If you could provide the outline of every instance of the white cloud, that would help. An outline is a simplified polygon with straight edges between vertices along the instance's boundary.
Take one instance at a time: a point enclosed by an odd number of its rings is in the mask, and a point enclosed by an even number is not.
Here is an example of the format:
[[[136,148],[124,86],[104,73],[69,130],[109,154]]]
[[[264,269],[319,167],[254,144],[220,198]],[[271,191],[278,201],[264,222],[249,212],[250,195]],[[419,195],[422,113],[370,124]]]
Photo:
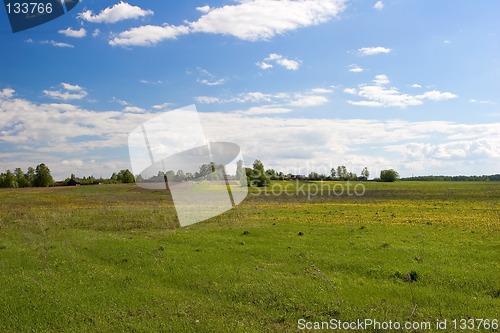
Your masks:
[[[205,104],[212,104],[217,103],[221,104],[234,103],[272,103],[273,107],[281,107],[285,106],[300,107],[304,107],[324,105],[329,101],[328,98],[322,95],[333,93],[333,89],[319,88],[315,88],[300,92],[291,92],[265,93],[257,91],[251,92],[240,93],[232,97],[222,98],[203,96],[196,97],[197,102]]]
[[[121,1],[119,3],[114,5],[114,6],[103,9],[98,15],[94,15],[92,11],[88,10],[78,14],[78,18],[80,18],[86,21],[94,23],[105,23],[110,24],[129,19],[135,19],[155,14],[150,10],[144,10],[137,6],[133,6],[125,2]]]
[[[15,90],[11,88],[4,88],[4,89],[0,91],[0,98],[10,98],[14,96]]]
[[[442,92],[435,90],[426,92],[419,95],[413,95],[399,92],[398,88],[385,86],[390,82],[386,75],[377,75],[373,81],[375,85],[360,85],[358,90],[351,88],[344,89],[344,92],[349,94],[356,95],[365,99],[361,101],[356,101],[348,100],[347,102],[352,105],[370,107],[397,107],[404,108],[412,106],[422,105],[425,100],[442,101],[457,98],[457,95],[449,92]]]
[[[211,9],[211,7],[207,5],[204,6],[195,8],[197,9],[196,10],[201,12],[204,13],[208,13]]]
[[[152,108],[156,110],[159,110],[168,108],[174,104],[166,102],[161,104],[155,105],[153,105]]]
[[[267,69],[273,68],[272,62],[288,70],[295,71],[299,69],[300,67],[300,63],[299,61],[293,60],[288,59],[282,55],[276,54],[277,53],[272,53],[266,58],[262,61],[261,62],[257,62],[256,65],[262,69],[266,70]]]
[[[267,61],[274,61],[275,63],[288,70],[297,71],[300,67],[300,62],[298,61],[287,59],[287,58],[283,56],[278,54],[273,53],[269,55],[270,56],[264,60]]]
[[[225,141],[238,143],[244,153],[248,164],[258,157],[268,166],[281,170],[297,169],[312,171],[326,170],[335,165],[348,165],[350,170],[358,173],[366,164],[374,176],[383,168],[396,168],[403,176],[413,173],[428,174],[440,172],[445,174],[464,173],[486,174],[496,172],[500,163],[500,134],[498,130],[500,123],[462,124],[445,121],[416,122],[397,120],[337,119],[310,119],[302,117],[271,117],[265,115],[279,115],[289,112],[289,108],[272,105],[263,105],[230,113],[213,112],[199,113],[207,136],[212,141]],[[156,113],[134,113],[119,111],[97,111],[84,109],[71,104],[38,104],[24,99],[12,98],[15,92],[5,89],[1,91],[0,105],[2,120],[0,127],[0,160],[4,168],[26,167],[44,161],[55,174],[64,179],[72,172],[85,172],[81,175],[109,176],[112,171],[129,168],[129,161],[126,152],[120,161],[109,160],[109,148],[126,149],[128,133],[147,120],[151,119]],[[5,144],[9,145],[9,151],[5,152]]]
[[[123,106],[127,106],[131,104],[127,102],[128,101],[118,99],[113,96],[112,99],[112,101],[117,103]]]
[[[386,75],[376,75],[374,80],[372,81],[377,85],[385,85],[389,83],[391,83]]]
[[[173,26],[167,25],[163,26],[147,25],[130,29],[130,30],[122,32],[115,36],[109,41],[109,45],[116,46],[153,46],[162,41],[168,39],[176,40],[179,35],[189,34],[189,28],[185,26]]]
[[[27,43],[33,43],[33,39],[29,38],[24,41]]]
[[[198,79],[197,82],[204,85],[209,86],[215,86],[222,85],[226,82],[225,81],[224,79],[220,79],[212,81],[205,79]]]
[[[42,44],[47,44],[51,45],[55,47],[66,48],[74,48],[74,46],[73,45],[61,42],[57,42],[53,40],[46,40],[39,42]]]
[[[436,90],[433,90],[420,95],[417,95],[416,98],[421,99],[427,99],[435,101],[443,101],[456,98],[459,96],[449,92],[445,92],[443,93]]]
[[[246,115],[260,115],[279,114],[283,114],[292,112],[292,110],[287,108],[280,107],[276,107],[272,105],[264,105],[266,106],[252,107],[245,111],[234,111],[234,112]]]
[[[42,92],[48,97],[54,99],[63,100],[67,101],[68,100],[77,100],[85,98],[88,94],[85,89],[78,85],[74,85],[67,83],[61,83],[62,90],[43,90]]]
[[[314,88],[310,90],[312,92],[310,93],[317,94],[328,94],[333,92],[333,90],[332,89],[320,88]]]
[[[380,54],[387,54],[391,52],[393,50],[392,49],[384,47],[379,47],[367,47],[361,48],[358,50],[360,55],[364,56],[368,56]]]
[[[263,61],[261,62],[257,62],[256,65],[262,69],[264,70],[268,69],[273,68],[273,65],[265,62]]]
[[[194,98],[198,103],[205,104],[210,104],[219,103],[220,101],[220,99],[215,97],[205,96],[198,96]]]
[[[310,107],[323,105],[329,102],[328,98],[324,96],[314,95],[308,95],[306,96],[301,96],[297,99],[293,101],[289,104],[290,106],[299,107]]]
[[[469,102],[471,103],[484,104],[495,105],[498,103],[488,100],[482,100],[470,99]]]
[[[254,103],[259,102],[270,102],[272,99],[272,95],[263,93],[261,92],[248,92],[250,93],[245,93],[241,94],[237,97],[231,100],[233,102],[243,103],[252,102]]]
[[[63,89],[71,91],[81,91],[85,89],[83,88],[78,85],[74,85],[67,83],[62,82],[61,85],[63,88]]]
[[[79,30],[73,30],[73,29],[69,27],[66,29],[57,31],[60,33],[68,37],[77,38],[82,38],[86,36],[87,32],[84,28],[80,28]]]
[[[436,144],[432,143],[420,143],[414,142],[396,145],[390,145],[385,149],[389,151],[395,151],[403,154],[405,160],[410,161],[441,160],[449,160],[453,161],[466,160],[472,160],[476,158],[483,158],[500,159],[500,151],[497,145],[497,138],[490,138],[486,139],[463,140]]]
[[[237,0],[238,4],[234,5],[227,5],[217,8],[212,8],[208,6],[199,7],[195,8],[204,14],[195,22],[189,22],[185,21],[187,26],[181,26],[165,25],[161,26],[149,25],[136,27],[118,34],[109,41],[109,45],[134,46],[153,46],[164,40],[175,39],[181,35],[192,33],[208,33],[230,35],[247,41],[268,40],[275,36],[304,27],[322,24],[339,15],[345,9],[345,0],[296,0],[292,1],[286,0],[282,1],[270,0]],[[113,23],[118,20],[149,15],[153,13],[121,2],[120,4],[107,8],[97,15],[93,15],[92,11],[86,11],[78,15],[82,19],[93,22]],[[284,58],[279,60],[281,66],[291,70],[297,70],[300,64],[296,61]],[[118,6],[124,10],[121,11],[115,10]]]
[[[74,166],[79,167],[84,165],[86,163],[83,160],[79,159],[74,159],[72,160],[64,160],[60,163],[63,165],[68,166]]]
[[[353,64],[349,66],[349,71],[355,73],[360,73],[364,71],[364,69],[354,64]]]
[[[197,82],[203,85],[210,86],[217,86],[222,85],[227,81],[224,79],[216,79],[218,78],[207,70],[200,67],[199,67],[197,68],[200,74],[201,78],[197,78]]]
[[[357,94],[357,90],[353,88],[346,88],[342,91],[345,93],[354,95]]]
[[[214,8],[194,22],[189,23],[194,32],[200,32],[230,35],[247,41],[268,40],[275,36],[304,27],[321,24],[330,20],[340,14],[345,9],[344,0],[308,0],[286,1],[262,0],[240,0],[238,4]]]
[[[99,36],[101,32],[100,29],[97,28],[93,31],[92,36],[93,38],[94,36],[94,38]]]
[[[164,83],[160,80],[155,81],[145,80],[143,79],[138,81],[143,84],[154,85],[158,85]]]
[[[137,113],[144,113],[146,110],[142,108],[134,106],[126,106],[123,110],[124,112]]]
[[[410,87],[415,88],[421,88],[423,87],[419,84],[414,84]]]
[[[377,1],[374,6],[374,8],[378,10],[382,10],[384,7],[384,5],[382,1]]]

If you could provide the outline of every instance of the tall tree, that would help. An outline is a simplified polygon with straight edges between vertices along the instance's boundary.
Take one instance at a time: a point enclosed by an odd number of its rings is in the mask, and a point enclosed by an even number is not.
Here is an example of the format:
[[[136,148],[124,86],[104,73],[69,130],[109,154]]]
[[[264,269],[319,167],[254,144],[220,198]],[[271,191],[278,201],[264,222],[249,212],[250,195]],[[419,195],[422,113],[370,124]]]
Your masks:
[[[348,172],[346,167],[344,166],[338,166],[337,169],[337,175],[339,179],[343,180],[347,180],[348,178]]]
[[[361,175],[367,179],[369,178],[370,173],[367,167],[364,167],[361,172]]]
[[[334,178],[336,177],[336,169],[335,168],[331,168],[331,177]]]
[[[127,170],[122,170],[118,173],[117,178],[118,181],[124,183],[134,183],[135,181],[134,176],[130,170],[126,169]]]
[[[8,170],[3,174],[2,175],[2,182],[0,185],[1,187],[8,188],[17,188],[18,186],[17,180],[15,174],[13,173],[9,170]]]
[[[243,160],[238,160],[237,163],[235,178],[237,180],[241,180],[244,174]]]
[[[51,175],[50,170],[44,163],[42,163],[36,167],[35,175],[34,180],[34,186],[39,187],[47,187],[53,185],[54,181]]]
[[[249,172],[249,176],[247,172],[247,182],[248,186],[259,187],[267,186],[269,183],[269,176],[266,174],[263,163],[259,160],[255,160],[253,164],[253,169]]]
[[[34,168],[32,167],[28,167],[27,171],[25,176],[28,181],[28,186],[34,186],[35,172],[36,172]]]
[[[15,174],[17,183],[19,187],[27,187],[29,186],[29,182],[26,177],[21,168],[16,168],[14,174]]]

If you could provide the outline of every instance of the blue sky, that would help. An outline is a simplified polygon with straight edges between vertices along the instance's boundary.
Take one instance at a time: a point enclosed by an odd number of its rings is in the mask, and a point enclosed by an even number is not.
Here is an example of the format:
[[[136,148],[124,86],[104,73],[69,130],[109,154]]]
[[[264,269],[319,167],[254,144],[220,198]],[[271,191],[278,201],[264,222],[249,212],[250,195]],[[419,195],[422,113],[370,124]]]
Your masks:
[[[345,1],[338,0],[142,1],[101,1],[85,0],[61,18],[22,32],[12,34],[4,7],[0,11],[0,170],[31,167],[45,161],[57,178],[66,178],[70,173],[108,177],[114,171],[130,167],[127,144],[127,134],[144,122],[163,112],[195,104],[199,112],[209,140],[230,141],[240,145],[247,165],[259,157],[267,167],[293,172],[326,171],[333,166],[344,165],[357,174],[367,165],[374,177],[384,168],[395,168],[403,176],[435,174],[488,174],[500,172],[500,97],[500,44],[498,15],[500,3],[492,1],[423,1],[419,0]]]

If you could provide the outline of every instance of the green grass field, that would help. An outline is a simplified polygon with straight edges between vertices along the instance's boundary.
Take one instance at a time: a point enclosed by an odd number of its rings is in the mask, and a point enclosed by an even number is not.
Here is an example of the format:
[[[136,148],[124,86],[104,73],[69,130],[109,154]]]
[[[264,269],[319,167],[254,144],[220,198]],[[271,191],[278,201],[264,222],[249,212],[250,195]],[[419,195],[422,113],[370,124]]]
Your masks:
[[[0,190],[0,332],[298,332],[298,319],[314,322],[336,319],[347,321],[370,318],[378,321],[431,322],[448,319],[448,328],[439,332],[454,332],[449,322],[454,319],[500,319],[500,183],[430,182],[367,183],[365,196],[310,196],[305,195],[257,196],[251,195],[237,208],[204,222],[184,228],[177,227],[175,209],[164,191],[148,192],[131,185],[105,185],[70,188]],[[428,332],[436,330],[415,329],[399,331]]]

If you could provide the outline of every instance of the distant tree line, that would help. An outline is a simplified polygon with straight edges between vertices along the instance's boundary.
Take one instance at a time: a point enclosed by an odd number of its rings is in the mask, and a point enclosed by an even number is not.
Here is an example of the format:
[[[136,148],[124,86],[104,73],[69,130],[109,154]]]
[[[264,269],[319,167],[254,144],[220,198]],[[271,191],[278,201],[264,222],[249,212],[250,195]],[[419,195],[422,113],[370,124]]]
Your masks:
[[[134,175],[127,169],[117,173],[113,173],[109,179],[101,178],[96,178],[93,176],[78,178],[73,174],[68,178],[61,182],[55,182],[48,167],[43,162],[34,168],[29,166],[25,173],[21,168],[16,168],[14,171],[8,170],[0,174],[0,188],[14,188],[37,187],[62,186],[68,184],[69,180],[73,180],[77,183],[83,185],[88,185],[104,183],[104,184],[123,183],[134,183]]]
[[[325,180],[340,180],[345,181],[364,180],[368,180],[370,173],[367,167],[364,167],[361,171],[361,176],[357,176],[355,173],[348,171],[347,166],[339,166],[336,168],[332,168],[329,175],[311,171],[307,176],[303,175],[295,175],[290,173],[286,174],[280,171],[279,172],[273,169],[269,169],[265,170],[263,163],[259,160],[255,160],[252,168],[245,168],[247,179],[247,185],[254,187],[259,187],[266,186],[272,180],[308,180],[312,181]],[[396,177],[393,181],[399,177],[396,172]]]
[[[54,182],[49,169],[46,165],[42,163],[35,168],[29,167],[25,173],[21,168],[16,168],[13,173],[10,169],[0,175],[0,187],[5,188],[33,187],[45,187],[52,186]]]
[[[166,172],[159,171],[157,175],[144,180],[141,175],[134,176],[130,170],[126,169],[113,173],[110,178],[96,178],[92,175],[87,177],[79,178],[73,174],[61,182],[55,182],[48,167],[43,163],[36,166],[36,168],[30,167],[24,172],[21,168],[17,168],[13,171],[7,170],[0,174],[0,188],[45,187],[59,185],[66,185],[72,180],[82,185],[127,183],[142,182],[155,182],[168,180],[178,182],[197,180],[240,180],[242,176],[246,176],[248,186],[258,187],[267,186],[271,180],[339,180],[343,181],[368,180],[370,173],[366,166],[361,171],[361,177],[350,171],[344,166],[333,167],[328,175],[312,171],[307,176],[303,175],[284,174],[283,172],[272,169],[265,169],[263,162],[255,159],[251,169],[243,167],[243,161],[239,160],[237,164],[235,175],[228,175],[225,171],[224,165],[218,165],[214,163],[202,164],[197,172],[192,173],[181,170],[176,171],[170,170]],[[420,176],[401,178],[402,181],[500,181],[500,174],[493,175],[473,176]],[[375,181],[392,182],[400,179],[398,172],[392,169],[380,171],[380,177],[373,180]]]
[[[199,171],[195,172],[186,172],[183,170],[179,170],[176,172],[172,170],[166,171],[158,171],[157,175],[145,179],[140,175],[135,176],[136,182],[162,182],[166,179],[175,182],[179,182],[197,180],[207,180],[212,181],[230,179],[240,179],[241,175],[243,172],[243,161],[237,161],[237,167],[236,174],[233,176],[226,174],[224,165],[220,164],[216,164],[213,162],[199,166]]]
[[[471,176],[459,175],[461,176],[432,176],[434,175],[428,176],[418,176],[402,178],[401,181],[500,181],[500,174],[493,175]]]

